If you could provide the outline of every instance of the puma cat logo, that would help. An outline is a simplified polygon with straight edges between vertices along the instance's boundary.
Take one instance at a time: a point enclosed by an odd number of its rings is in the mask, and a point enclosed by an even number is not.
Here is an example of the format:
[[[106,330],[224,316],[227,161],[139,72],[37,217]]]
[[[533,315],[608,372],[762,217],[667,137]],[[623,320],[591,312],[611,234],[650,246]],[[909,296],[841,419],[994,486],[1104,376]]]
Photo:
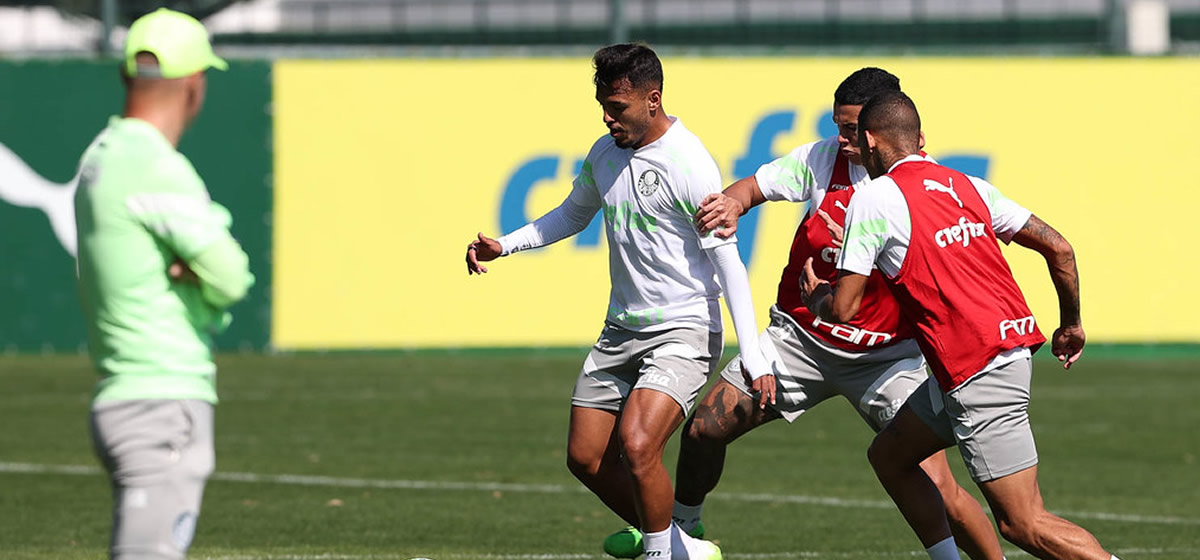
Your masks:
[[[18,207],[33,208],[41,211],[47,216],[52,229],[60,244],[73,258],[76,254],[76,230],[74,216],[74,194],[79,181],[79,172],[67,184],[59,184],[43,178],[16,154],[4,145],[0,143],[0,199]]]
[[[945,193],[950,195],[962,209],[964,205],[954,190],[953,181],[953,177],[949,177],[949,186],[941,184],[940,182],[930,179],[924,180],[925,191],[936,191]]]

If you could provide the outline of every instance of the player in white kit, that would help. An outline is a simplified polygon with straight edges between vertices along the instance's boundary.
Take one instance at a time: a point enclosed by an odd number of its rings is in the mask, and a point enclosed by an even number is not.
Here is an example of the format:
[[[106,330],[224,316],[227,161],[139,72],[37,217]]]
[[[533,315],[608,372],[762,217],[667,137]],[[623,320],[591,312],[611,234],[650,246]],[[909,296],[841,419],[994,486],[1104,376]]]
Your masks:
[[[672,524],[673,489],[661,456],[667,440],[682,423],[709,375],[715,371],[723,345],[719,298],[723,287],[748,373],[765,402],[773,399],[775,382],[760,351],[748,280],[733,237],[700,236],[691,218],[705,196],[721,191],[722,179],[715,162],[698,138],[677,118],[666,114],[662,105],[662,67],[654,52],[642,44],[620,44],[601,49],[594,55],[596,93],[609,134],[594,143],[566,201],[534,222],[496,240],[481,235],[467,247],[468,273],[487,272],[481,263],[518,251],[544,246],[582,231],[597,212],[603,212],[610,257],[611,295],[604,329],[584,363],[573,394],[568,445],[568,465],[572,473],[618,515],[645,533],[645,556],[652,560],[721,558],[716,545],[686,535]]]

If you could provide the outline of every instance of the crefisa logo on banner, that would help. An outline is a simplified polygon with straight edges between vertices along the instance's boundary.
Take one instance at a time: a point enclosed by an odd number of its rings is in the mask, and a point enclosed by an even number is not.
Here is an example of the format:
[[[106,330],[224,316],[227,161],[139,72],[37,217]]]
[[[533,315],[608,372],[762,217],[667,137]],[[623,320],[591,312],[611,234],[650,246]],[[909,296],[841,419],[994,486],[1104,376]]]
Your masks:
[[[533,190],[543,183],[557,180],[570,171],[571,176],[579,175],[585,158],[543,153],[531,156],[517,163],[503,187],[499,212],[500,229],[505,232],[513,231],[536,218],[527,213],[527,202]],[[784,155],[772,151],[776,138],[793,132],[799,112],[795,110],[780,110],[766,113],[754,120],[747,135],[745,146],[740,155],[733,157],[731,167],[722,166],[727,182],[753,175],[760,166]],[[973,154],[945,154],[937,157],[940,163],[964,173],[986,179],[990,163],[989,156]],[[738,247],[740,255],[748,267],[752,263],[758,224],[758,209],[754,208],[741,218],[738,225]],[[597,217],[569,242],[578,247],[598,247],[602,236],[601,218]],[[832,111],[826,110],[818,115],[813,139],[833,137],[838,131],[832,121]],[[657,172],[650,170],[642,173],[636,188],[642,196],[651,196],[661,184],[661,178]],[[728,155],[714,154],[719,165],[728,159]],[[564,160],[572,162],[569,166],[560,165]]]

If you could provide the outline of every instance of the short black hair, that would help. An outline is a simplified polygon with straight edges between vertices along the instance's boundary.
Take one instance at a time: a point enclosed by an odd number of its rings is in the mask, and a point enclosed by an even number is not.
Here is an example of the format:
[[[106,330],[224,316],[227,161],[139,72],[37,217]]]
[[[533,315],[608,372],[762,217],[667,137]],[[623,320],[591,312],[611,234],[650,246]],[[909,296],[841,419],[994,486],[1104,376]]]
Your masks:
[[[873,96],[886,91],[901,91],[899,78],[885,70],[875,67],[865,67],[851,74],[839,85],[834,94],[834,105],[863,105]]]
[[[902,91],[886,91],[872,97],[864,104],[858,118],[858,130],[868,131],[896,142],[911,145],[906,147],[918,146],[921,127],[920,116],[911,98]]]
[[[597,87],[603,86],[610,87],[623,78],[627,78],[635,89],[650,87],[661,91],[663,87],[663,72],[661,63],[655,52],[643,43],[622,43],[601,48],[593,55],[593,64],[595,71],[593,81]]]

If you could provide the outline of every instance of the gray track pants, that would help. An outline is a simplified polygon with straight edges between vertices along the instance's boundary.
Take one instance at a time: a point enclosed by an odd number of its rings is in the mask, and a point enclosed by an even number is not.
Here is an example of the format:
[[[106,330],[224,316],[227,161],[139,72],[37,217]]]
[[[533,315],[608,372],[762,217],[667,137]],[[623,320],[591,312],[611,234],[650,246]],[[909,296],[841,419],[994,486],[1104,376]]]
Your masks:
[[[213,405],[197,400],[125,400],[96,403],[92,408],[91,427],[95,451],[109,473],[114,495],[113,527],[110,557],[116,560],[178,560],[184,558],[193,537],[205,482],[213,471],[215,462],[213,446]]]

